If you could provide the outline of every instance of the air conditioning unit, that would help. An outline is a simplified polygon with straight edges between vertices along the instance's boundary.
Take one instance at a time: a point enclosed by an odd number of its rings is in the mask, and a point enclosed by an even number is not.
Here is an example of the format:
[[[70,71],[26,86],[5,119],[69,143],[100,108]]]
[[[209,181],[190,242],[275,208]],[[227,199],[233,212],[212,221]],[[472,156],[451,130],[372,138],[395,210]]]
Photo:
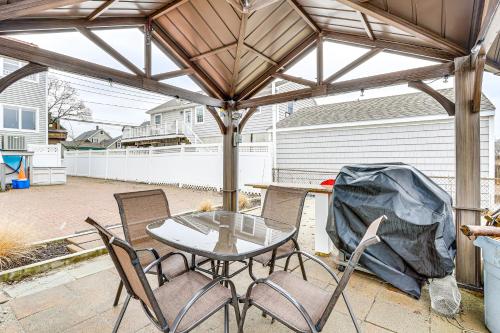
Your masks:
[[[22,151],[26,150],[26,141],[24,136],[16,135],[3,135],[2,137],[1,144],[2,150],[11,151],[15,150],[16,151]]]

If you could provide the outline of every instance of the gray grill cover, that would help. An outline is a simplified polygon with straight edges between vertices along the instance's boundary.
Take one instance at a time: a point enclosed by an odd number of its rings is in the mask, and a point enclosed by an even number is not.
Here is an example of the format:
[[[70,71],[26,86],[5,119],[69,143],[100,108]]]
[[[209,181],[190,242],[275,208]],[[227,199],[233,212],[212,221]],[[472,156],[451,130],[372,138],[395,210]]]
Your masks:
[[[343,167],[337,177],[334,189],[333,202],[330,206],[327,232],[337,248],[342,251],[351,254],[359,243],[370,222],[384,214],[389,219],[380,226],[379,234],[383,242],[368,248],[359,262],[381,278],[414,297],[420,298],[421,287],[427,278],[442,277],[451,274],[454,268],[454,260],[456,252],[455,231],[452,212],[452,197],[426,176],[414,167],[400,163],[382,164],[353,165]]]

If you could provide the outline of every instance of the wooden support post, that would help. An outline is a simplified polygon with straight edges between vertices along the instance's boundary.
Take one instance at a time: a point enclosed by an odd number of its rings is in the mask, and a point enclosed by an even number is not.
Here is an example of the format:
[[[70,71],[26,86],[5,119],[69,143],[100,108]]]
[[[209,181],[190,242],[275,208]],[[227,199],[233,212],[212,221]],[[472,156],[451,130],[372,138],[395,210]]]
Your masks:
[[[151,78],[152,70],[152,25],[151,21],[149,21],[145,24],[144,35],[144,57],[145,73],[147,78]]]
[[[481,205],[480,190],[480,115],[472,111],[473,103],[475,74],[472,64],[472,56],[455,58],[455,132],[456,140],[455,144],[456,150],[456,219],[457,241],[456,274],[457,281],[461,284],[474,287],[479,287],[481,282],[480,277],[480,252],[467,237],[460,232],[460,227],[464,225],[480,225],[480,213],[477,209]]]
[[[321,85],[323,81],[323,35],[320,33],[318,37],[317,46],[317,85]]]
[[[234,108],[229,108],[224,111],[224,119],[226,130],[223,136],[223,209],[227,211],[232,211],[236,212],[238,209],[238,156],[239,158],[238,144],[234,139],[235,134],[237,134],[237,128],[235,125],[235,120],[233,120],[233,116],[236,111]]]

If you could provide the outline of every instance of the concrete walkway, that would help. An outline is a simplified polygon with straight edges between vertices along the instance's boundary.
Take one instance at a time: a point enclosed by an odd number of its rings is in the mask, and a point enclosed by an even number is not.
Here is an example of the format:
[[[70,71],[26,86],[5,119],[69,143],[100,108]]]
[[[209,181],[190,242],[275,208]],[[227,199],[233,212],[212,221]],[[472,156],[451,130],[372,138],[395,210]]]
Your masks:
[[[55,271],[48,275],[11,285],[0,285],[3,290],[0,295],[0,332],[16,333],[21,332],[110,332],[120,309],[111,307],[118,282],[118,276],[108,256],[103,256],[87,262]],[[483,322],[483,301],[480,295],[462,290],[462,309],[459,315],[452,319],[438,316],[431,310],[428,290],[424,289],[420,301],[411,298],[372,276],[361,273],[355,273],[347,287],[353,308],[365,332],[487,332]],[[120,332],[157,332],[144,314],[137,301],[132,301],[125,315]],[[278,323],[271,324],[270,319],[262,317],[260,312],[254,308],[249,312],[244,331],[249,333],[278,332],[290,332],[287,328]],[[304,250],[311,252],[313,243],[314,225],[314,200],[307,200],[299,239]],[[347,313],[343,301],[339,301],[323,332],[354,332],[354,328]],[[311,261],[306,261],[305,266],[310,281],[327,290],[333,290],[336,286],[329,276],[318,266]],[[220,310],[216,315],[197,328],[193,332],[222,332],[223,314]],[[239,293],[243,293],[251,281],[246,271],[234,278]],[[257,265],[257,275],[264,277],[268,271]],[[322,258],[332,267],[336,268],[332,258]],[[231,332],[235,332],[234,316],[231,312]],[[295,263],[294,274],[301,274]],[[151,279],[153,287],[155,282]]]
[[[22,229],[31,241],[39,241],[68,235],[90,228],[84,221],[87,216],[91,216],[104,225],[112,225],[120,223],[120,219],[117,206],[113,196],[114,193],[154,189],[161,188],[165,191],[173,214],[185,211],[197,209],[203,200],[208,199],[215,205],[222,204],[221,195],[217,192],[178,188],[173,186],[155,185],[78,177],[69,177],[66,185],[42,186],[34,186],[27,190],[14,190],[4,193],[0,193],[0,224],[5,225],[12,224],[17,229]]]

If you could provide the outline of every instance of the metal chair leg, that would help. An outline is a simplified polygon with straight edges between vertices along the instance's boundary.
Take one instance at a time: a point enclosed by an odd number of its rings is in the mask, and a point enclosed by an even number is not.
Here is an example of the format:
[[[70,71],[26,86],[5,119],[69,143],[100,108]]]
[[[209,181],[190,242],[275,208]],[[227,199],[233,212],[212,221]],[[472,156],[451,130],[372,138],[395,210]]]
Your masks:
[[[113,305],[114,307],[118,305],[121,294],[123,287],[123,282],[120,280],[116,295],[114,301]]]
[[[307,281],[307,277],[306,274],[303,260],[301,254],[299,253],[298,255],[299,263],[301,270],[302,275],[304,280]]]
[[[129,295],[127,295],[127,297],[121,310],[114,327],[112,332],[115,333],[117,332],[122,320],[129,303],[131,296]]]
[[[243,329],[246,316],[246,314],[248,310],[249,306],[250,306],[248,301],[247,300],[244,304],[244,305],[240,320],[238,327],[238,333],[243,333]]]

